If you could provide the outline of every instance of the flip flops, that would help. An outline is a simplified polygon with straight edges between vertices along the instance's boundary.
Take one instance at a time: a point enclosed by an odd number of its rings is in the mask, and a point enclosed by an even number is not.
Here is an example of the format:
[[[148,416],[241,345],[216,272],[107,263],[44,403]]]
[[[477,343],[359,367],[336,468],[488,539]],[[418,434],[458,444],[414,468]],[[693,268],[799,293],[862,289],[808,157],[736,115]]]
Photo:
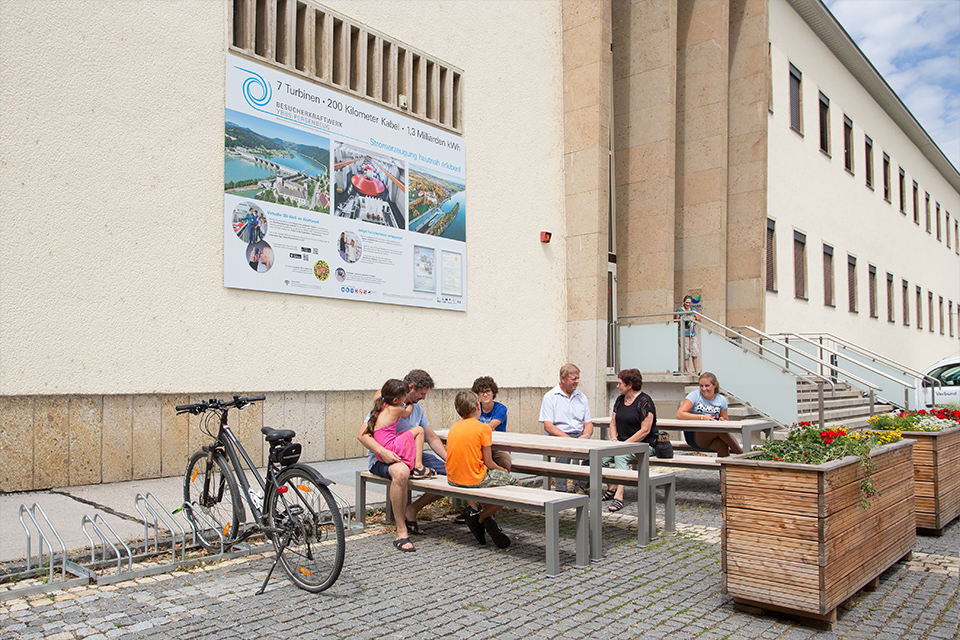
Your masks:
[[[417,550],[413,545],[409,538],[401,538],[393,541],[393,545],[394,545],[396,549],[402,552],[413,552]],[[408,547],[405,545],[411,545]]]

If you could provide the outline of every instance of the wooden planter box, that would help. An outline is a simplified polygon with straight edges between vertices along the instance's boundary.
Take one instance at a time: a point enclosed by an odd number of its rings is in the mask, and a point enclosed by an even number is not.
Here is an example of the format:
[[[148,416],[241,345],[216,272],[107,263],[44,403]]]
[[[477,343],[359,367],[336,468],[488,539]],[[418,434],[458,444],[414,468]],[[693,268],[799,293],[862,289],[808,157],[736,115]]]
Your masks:
[[[921,533],[938,535],[942,534],[942,529],[960,514],[960,427],[938,432],[903,432],[904,437],[915,440],[913,457],[916,498],[916,526]]]
[[[750,455],[720,458],[723,507],[722,552],[722,591],[734,597],[735,607],[752,611],[771,610],[794,614],[828,627],[836,620],[836,608],[862,588],[871,584],[886,570],[910,552],[916,539],[916,525],[912,443],[911,439],[877,448],[871,455],[875,465],[872,476],[882,495],[874,498],[868,510],[861,507],[860,483],[866,474],[859,458],[853,456],[821,465],[807,465],[751,460]]]

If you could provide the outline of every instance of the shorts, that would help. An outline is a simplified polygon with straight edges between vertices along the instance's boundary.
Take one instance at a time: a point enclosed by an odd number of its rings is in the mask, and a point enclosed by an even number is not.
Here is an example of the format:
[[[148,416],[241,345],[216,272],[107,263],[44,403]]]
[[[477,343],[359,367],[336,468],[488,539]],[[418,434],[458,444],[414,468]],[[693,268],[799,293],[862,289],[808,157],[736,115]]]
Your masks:
[[[448,479],[448,483],[454,486],[474,488],[486,488],[504,486],[518,485],[519,481],[511,474],[497,469],[488,469],[484,478],[480,483],[473,485],[460,485]]]
[[[700,451],[711,451],[710,449],[706,449],[699,446],[696,441],[696,432],[688,431],[684,431],[683,434],[686,443],[694,449]]]
[[[684,336],[684,347],[687,358],[700,358],[700,346],[699,337],[695,335],[696,336]]]
[[[439,475],[446,475],[445,465],[444,461],[437,456],[425,450],[422,455],[424,466],[433,469]],[[389,471],[389,465],[376,459],[373,464],[369,467],[369,471],[375,475],[387,479],[391,479]]]
[[[506,451],[497,450],[492,452],[492,458],[495,463],[500,466],[506,468],[512,467],[512,458],[510,453]]]

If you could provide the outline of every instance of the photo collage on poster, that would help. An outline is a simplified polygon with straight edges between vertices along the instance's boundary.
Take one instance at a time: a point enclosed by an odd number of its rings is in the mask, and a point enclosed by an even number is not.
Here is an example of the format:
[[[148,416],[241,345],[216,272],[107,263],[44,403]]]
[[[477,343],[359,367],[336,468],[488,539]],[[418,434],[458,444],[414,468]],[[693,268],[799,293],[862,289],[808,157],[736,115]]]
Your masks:
[[[463,137],[230,53],[227,60],[227,105],[225,114],[224,181],[225,198],[224,283],[226,287],[466,311],[464,153]]]

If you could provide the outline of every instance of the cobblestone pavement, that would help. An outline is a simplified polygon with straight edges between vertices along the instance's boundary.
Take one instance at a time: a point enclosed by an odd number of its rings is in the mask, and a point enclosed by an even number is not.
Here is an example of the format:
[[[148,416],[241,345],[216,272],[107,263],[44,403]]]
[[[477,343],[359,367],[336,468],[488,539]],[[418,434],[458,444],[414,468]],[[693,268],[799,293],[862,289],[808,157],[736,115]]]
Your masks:
[[[543,555],[543,519],[530,513],[510,511],[497,518],[514,540],[509,550],[478,546],[468,531],[445,516],[422,525],[428,535],[416,539],[417,553],[402,554],[392,548],[393,535],[382,526],[348,538],[345,569],[334,587],[318,596],[299,591],[281,575],[275,575],[265,596],[254,596],[273,558],[261,555],[109,586],[84,588],[0,603],[0,640],[98,638],[174,639],[256,637],[418,639],[449,638],[509,640],[559,638],[664,638],[863,639],[923,638],[952,640],[958,637],[958,546],[960,526],[956,520],[940,538],[918,537],[912,561],[895,565],[881,577],[879,590],[860,593],[843,606],[834,632],[819,631],[784,617],[758,616],[734,611],[730,598],[720,593],[720,520],[718,474],[693,471],[681,474],[678,483],[678,535],[662,537],[642,550],[635,545],[635,493],[627,493],[628,509],[604,520],[604,559],[585,569],[573,568],[572,522],[563,523],[562,575],[546,577]]]

